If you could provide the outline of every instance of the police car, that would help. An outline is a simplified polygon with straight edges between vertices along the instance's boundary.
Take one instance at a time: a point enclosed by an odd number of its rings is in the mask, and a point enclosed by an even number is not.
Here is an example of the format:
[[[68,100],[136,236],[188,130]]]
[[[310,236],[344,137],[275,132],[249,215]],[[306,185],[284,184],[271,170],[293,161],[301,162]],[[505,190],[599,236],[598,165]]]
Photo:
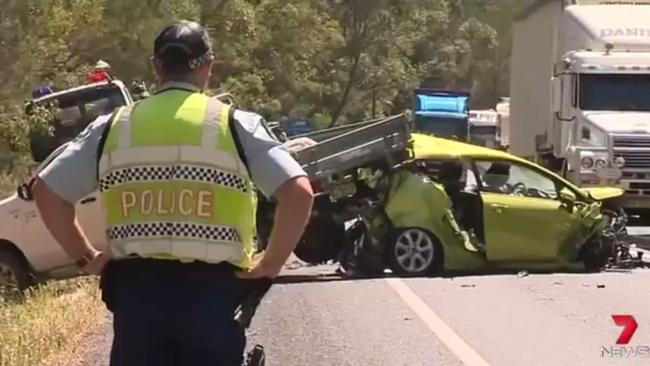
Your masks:
[[[41,219],[40,214],[30,194],[28,185],[24,184],[19,186],[16,193],[0,202],[0,287],[24,289],[44,279],[72,277],[80,273],[73,262],[51,235]],[[99,115],[112,112],[116,107],[132,104],[134,101],[127,87],[121,81],[112,79],[106,71],[100,69],[90,74],[88,84],[56,92],[52,87],[41,87],[34,89],[31,100],[26,103],[25,113],[29,115],[35,106],[55,101],[56,118],[52,121],[53,135],[31,135],[31,150],[34,161],[41,163],[33,174],[36,174],[65,148],[67,142],[71,140]],[[76,206],[78,220],[94,246],[100,250],[106,247],[104,216],[97,193],[78,201]]]

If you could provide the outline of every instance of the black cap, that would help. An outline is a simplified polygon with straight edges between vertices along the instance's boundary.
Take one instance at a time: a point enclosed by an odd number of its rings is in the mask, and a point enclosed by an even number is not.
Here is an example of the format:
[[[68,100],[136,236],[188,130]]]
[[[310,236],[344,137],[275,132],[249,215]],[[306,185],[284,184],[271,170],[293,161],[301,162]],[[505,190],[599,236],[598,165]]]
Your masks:
[[[206,29],[196,22],[183,20],[174,23],[163,29],[154,41],[154,57],[160,61],[164,68],[174,72],[183,71],[188,71],[197,68],[213,57],[210,37]]]

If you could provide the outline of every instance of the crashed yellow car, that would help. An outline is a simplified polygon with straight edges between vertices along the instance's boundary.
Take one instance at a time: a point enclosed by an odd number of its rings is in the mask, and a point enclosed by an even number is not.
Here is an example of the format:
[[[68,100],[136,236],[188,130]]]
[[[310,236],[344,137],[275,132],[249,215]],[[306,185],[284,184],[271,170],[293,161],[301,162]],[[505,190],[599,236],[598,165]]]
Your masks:
[[[616,187],[580,188],[550,171],[529,161],[504,152],[426,135],[413,134],[414,160],[411,167],[398,170],[386,178],[389,182],[385,207],[385,220],[378,226],[376,217],[370,220],[370,232],[379,232],[378,227],[389,226],[388,240],[383,243],[381,250],[389,267],[396,273],[418,275],[443,271],[505,269],[546,270],[599,270],[617,253],[616,234],[624,230],[624,213],[619,209],[617,201],[623,194],[623,190]]]
[[[386,268],[403,275],[419,275],[453,271],[522,270],[597,270],[611,263],[630,259],[629,249],[618,239],[624,235],[626,218],[618,203],[624,192],[618,188],[581,188],[538,165],[505,152],[427,135],[412,133],[404,117],[399,115],[368,123],[320,131],[309,136],[287,141],[286,145],[306,171],[317,194],[311,219],[294,253],[300,260],[313,264],[337,260],[345,272],[383,273]],[[261,239],[269,235],[274,212],[261,200],[257,226]]]

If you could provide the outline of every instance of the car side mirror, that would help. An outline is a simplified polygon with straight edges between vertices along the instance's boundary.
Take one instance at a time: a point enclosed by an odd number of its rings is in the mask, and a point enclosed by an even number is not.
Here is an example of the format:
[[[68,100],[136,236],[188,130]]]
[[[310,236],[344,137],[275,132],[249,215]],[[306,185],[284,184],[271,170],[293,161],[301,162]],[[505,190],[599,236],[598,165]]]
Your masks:
[[[19,185],[18,185],[16,193],[19,198],[25,201],[33,201],[34,199],[32,189],[33,186],[35,181],[35,178],[31,178],[27,183],[23,183]]]

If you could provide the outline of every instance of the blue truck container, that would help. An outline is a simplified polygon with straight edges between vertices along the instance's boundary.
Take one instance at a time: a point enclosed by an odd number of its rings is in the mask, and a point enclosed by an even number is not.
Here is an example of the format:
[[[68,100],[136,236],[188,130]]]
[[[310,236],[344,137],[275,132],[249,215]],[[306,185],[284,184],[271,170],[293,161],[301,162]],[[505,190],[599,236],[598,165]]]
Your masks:
[[[427,89],[415,89],[415,95],[414,118],[414,132],[419,132],[431,134],[446,138],[452,138],[464,141],[468,141],[469,107],[470,92],[460,91],[450,91]]]

